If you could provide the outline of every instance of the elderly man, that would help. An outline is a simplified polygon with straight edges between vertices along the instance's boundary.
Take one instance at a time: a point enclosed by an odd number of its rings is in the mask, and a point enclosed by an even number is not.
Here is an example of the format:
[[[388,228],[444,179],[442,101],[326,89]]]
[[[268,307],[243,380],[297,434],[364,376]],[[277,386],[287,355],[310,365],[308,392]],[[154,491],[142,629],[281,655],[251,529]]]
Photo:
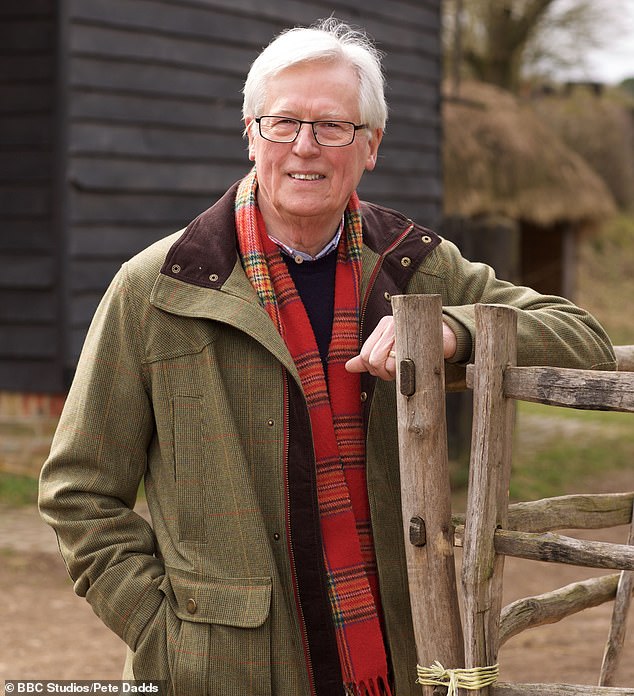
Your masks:
[[[253,170],[183,231],[150,247],[121,268],[95,315],[50,455],[42,473],[40,506],[44,518],[54,527],[77,593],[85,596],[101,619],[129,645],[125,677],[165,680],[171,693],[184,695],[260,696],[416,694],[414,645],[400,516],[390,293],[440,293],[445,307],[445,358],[463,364],[473,357],[474,302],[508,303],[518,310],[520,362],[614,369],[610,342],[594,319],[571,303],[499,281],[490,268],[464,260],[453,245],[394,211],[359,201],[355,191],[364,171],[374,169],[387,115],[378,54],[364,36],[331,20],[317,27],[287,31],[271,43],[254,62],[244,88],[244,118]],[[144,481],[152,527],[133,510],[140,481]]]

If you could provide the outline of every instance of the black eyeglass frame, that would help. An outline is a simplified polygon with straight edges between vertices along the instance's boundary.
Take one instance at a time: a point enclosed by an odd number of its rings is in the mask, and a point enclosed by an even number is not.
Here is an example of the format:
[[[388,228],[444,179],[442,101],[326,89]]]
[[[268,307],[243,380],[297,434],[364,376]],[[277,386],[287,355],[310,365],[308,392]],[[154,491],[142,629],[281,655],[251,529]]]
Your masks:
[[[331,119],[322,119],[314,121],[302,120],[294,118],[271,115],[264,115],[259,117],[255,117],[254,120],[258,125],[258,129],[260,136],[270,142],[285,144],[293,143],[297,138],[303,124],[307,124],[311,125],[311,129],[315,140],[320,146],[327,147],[345,147],[350,145],[354,142],[357,130],[369,128],[367,124],[356,124],[350,121]],[[331,123],[344,124],[353,126],[352,136],[350,141],[344,144],[337,145],[331,144],[325,144],[319,141],[315,128],[315,125],[321,123]],[[297,123],[295,135],[291,140],[273,140],[262,133],[261,118],[278,118]]]

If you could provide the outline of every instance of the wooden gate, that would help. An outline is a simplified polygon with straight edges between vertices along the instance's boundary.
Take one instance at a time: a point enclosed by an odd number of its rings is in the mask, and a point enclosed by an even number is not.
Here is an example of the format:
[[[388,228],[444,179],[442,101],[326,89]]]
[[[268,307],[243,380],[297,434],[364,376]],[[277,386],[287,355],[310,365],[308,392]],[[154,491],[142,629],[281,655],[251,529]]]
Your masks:
[[[576,495],[509,505],[508,498],[516,399],[566,407],[634,412],[634,372],[603,372],[557,368],[516,366],[516,311],[499,305],[476,305],[476,361],[466,371],[466,385],[474,390],[474,415],[466,515],[453,515],[450,508],[450,489],[444,408],[445,376],[442,346],[442,317],[440,296],[394,296],[392,300],[396,327],[397,384],[402,505],[411,600],[421,682],[425,696],[454,692],[462,695],[475,691],[488,696],[634,696],[634,688],[610,687],[620,655],[634,578],[634,531],[630,533],[629,545],[579,540],[551,533],[556,529],[594,529],[632,523],[634,492],[612,495]],[[495,681],[499,646],[522,630],[554,621],[615,598],[615,605],[598,686],[559,684],[503,684]],[[622,571],[571,585],[538,597],[526,598],[502,608],[503,557],[508,556]],[[453,550],[454,543],[464,547],[461,580],[464,617],[460,616]],[[619,351],[619,356],[631,356],[631,348]]]

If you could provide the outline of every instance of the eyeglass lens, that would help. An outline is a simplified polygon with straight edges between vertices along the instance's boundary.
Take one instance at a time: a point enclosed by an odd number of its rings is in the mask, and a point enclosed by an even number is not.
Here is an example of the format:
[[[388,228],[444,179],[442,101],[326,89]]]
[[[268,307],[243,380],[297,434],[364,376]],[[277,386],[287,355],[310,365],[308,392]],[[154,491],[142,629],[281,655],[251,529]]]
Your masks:
[[[347,145],[353,142],[355,133],[355,127],[353,123],[344,121],[318,121],[311,124],[314,136],[318,143],[325,146],[340,146]],[[277,142],[290,142],[294,141],[303,122],[297,119],[284,118],[264,116],[259,119],[260,134],[265,138]]]

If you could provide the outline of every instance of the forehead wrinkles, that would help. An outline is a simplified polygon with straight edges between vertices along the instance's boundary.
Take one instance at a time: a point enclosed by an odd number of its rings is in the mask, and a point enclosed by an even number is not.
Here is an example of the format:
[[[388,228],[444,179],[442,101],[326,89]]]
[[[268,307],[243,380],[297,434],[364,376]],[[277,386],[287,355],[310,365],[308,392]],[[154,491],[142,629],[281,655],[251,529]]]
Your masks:
[[[346,99],[338,99],[334,96],[327,95],[290,93],[285,92],[277,94],[272,90],[265,102],[265,109],[275,109],[275,113],[299,117],[307,112],[318,113],[327,117],[340,117],[349,115],[351,105],[344,103]],[[354,111],[359,111],[355,102]],[[318,90],[319,86],[315,85],[314,90]]]
[[[299,64],[286,69],[269,78],[263,94],[263,100],[261,114],[284,115],[302,119],[323,119],[354,120],[358,117],[359,111],[358,77],[353,69],[345,64],[328,62]]]

